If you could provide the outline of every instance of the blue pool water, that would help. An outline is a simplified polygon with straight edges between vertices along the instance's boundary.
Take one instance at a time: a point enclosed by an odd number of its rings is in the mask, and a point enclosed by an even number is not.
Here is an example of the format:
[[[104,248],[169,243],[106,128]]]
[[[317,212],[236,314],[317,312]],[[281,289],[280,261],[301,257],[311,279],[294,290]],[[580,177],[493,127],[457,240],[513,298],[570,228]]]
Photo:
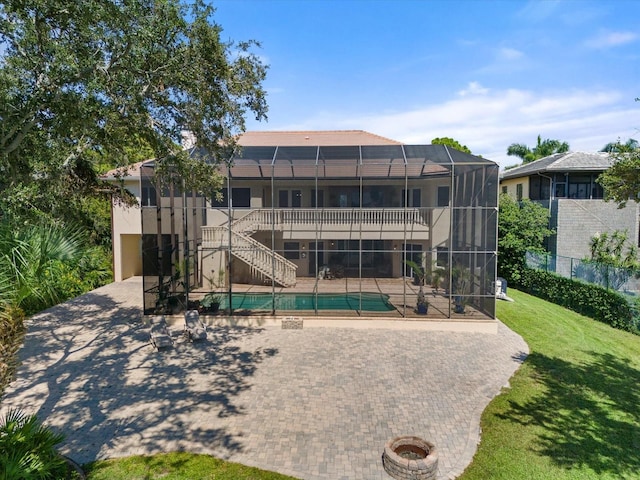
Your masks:
[[[379,311],[390,311],[395,309],[388,301],[389,296],[377,293],[347,294],[320,294],[316,295],[312,293],[280,293],[275,295],[275,310],[315,310],[317,305],[317,310],[346,310]],[[272,310],[274,297],[271,293],[232,293],[232,306],[234,310]],[[224,309],[228,308],[229,299],[228,295],[224,295],[219,308]]]

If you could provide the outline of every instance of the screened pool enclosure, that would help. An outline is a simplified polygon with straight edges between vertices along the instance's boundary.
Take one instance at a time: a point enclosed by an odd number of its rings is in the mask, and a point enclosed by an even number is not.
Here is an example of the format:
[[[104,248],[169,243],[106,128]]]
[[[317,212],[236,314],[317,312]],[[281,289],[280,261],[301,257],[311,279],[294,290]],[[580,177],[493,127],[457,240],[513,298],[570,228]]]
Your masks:
[[[439,145],[380,145],[358,146],[244,147],[239,155],[220,165],[226,184],[218,198],[208,198],[182,190],[180,184],[156,189],[153,161],[141,166],[142,232],[145,313],[177,313],[187,308],[200,308],[205,315],[278,315],[417,318],[494,318],[497,236],[498,166],[493,162]]]

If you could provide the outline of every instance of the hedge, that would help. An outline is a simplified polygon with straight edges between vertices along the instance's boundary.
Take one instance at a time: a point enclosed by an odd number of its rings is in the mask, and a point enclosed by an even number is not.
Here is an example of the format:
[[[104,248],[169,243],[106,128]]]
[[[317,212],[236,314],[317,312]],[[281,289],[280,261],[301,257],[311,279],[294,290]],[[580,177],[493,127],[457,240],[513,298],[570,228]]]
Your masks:
[[[566,278],[540,270],[524,269],[517,286],[528,293],[553,303],[563,306],[576,312],[623,330],[638,333],[638,314],[623,295],[615,291],[608,290],[600,286]]]

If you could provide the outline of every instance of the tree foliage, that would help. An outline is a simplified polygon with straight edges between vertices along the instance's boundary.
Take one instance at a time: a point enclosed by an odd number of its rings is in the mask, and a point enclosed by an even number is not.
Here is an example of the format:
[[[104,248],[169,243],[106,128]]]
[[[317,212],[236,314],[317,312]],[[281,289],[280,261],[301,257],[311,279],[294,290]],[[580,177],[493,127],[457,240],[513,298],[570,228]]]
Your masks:
[[[615,230],[610,234],[606,232],[594,235],[590,241],[590,247],[591,255],[581,264],[583,277],[590,282],[599,284],[607,288],[618,290],[623,286],[632,275],[640,276],[640,262],[637,257],[638,251],[636,245],[629,241],[628,231]]]
[[[609,154],[613,160],[612,166],[605,171],[598,177],[597,182],[603,186],[605,201],[613,201],[617,203],[619,208],[623,208],[629,200],[640,202],[640,149],[635,149],[631,151],[618,151]]]
[[[189,6],[177,0],[85,0],[78,2],[63,0],[8,0],[0,4],[0,194],[2,211],[16,214],[63,215],[63,204],[79,204],[82,197],[109,192],[117,195],[119,190],[101,182],[96,174],[106,166],[127,165],[140,158],[140,152],[170,161],[174,167],[189,169],[194,163],[174,160],[186,156],[180,146],[182,131],[192,132],[202,150],[218,159],[227,159],[236,145],[236,135],[244,131],[246,114],[251,113],[259,120],[266,117],[265,93],[261,85],[267,69],[253,51],[258,44],[251,42],[232,43],[221,40],[222,28],[213,21],[214,10],[199,0]],[[185,174],[185,179],[199,179],[187,188],[202,189],[203,169],[196,175]],[[207,178],[216,178],[214,165],[208,165]]]
[[[609,142],[599,151],[604,152],[612,153],[627,152],[631,152],[640,149],[640,143],[636,140],[630,137],[624,144],[619,140],[615,142]]]
[[[517,203],[510,195],[502,193],[500,197],[499,205],[498,240],[498,274],[512,281],[518,281],[525,266],[525,255],[527,251],[544,252],[544,239],[554,233],[549,227],[549,210],[527,199]]]
[[[431,140],[431,144],[439,144],[448,146],[460,151],[471,154],[471,150],[466,146],[461,144],[456,140],[452,138],[448,137],[438,137]]]
[[[553,139],[542,139],[539,134],[537,138],[537,143],[535,147],[530,148],[524,144],[519,144],[515,143],[510,145],[507,150],[507,154],[511,156],[516,156],[522,159],[525,164],[556,153],[563,153],[568,151],[570,147],[568,143]]]

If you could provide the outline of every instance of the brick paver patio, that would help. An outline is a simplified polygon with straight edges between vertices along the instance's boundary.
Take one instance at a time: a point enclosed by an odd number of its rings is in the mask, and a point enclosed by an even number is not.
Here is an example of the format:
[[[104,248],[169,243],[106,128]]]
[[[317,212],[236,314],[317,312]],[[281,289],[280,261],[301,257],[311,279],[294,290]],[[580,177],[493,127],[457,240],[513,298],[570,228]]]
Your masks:
[[[358,328],[309,328],[289,330],[270,325],[256,328],[218,327],[209,331],[209,338],[202,344],[184,343],[178,326],[172,328],[176,346],[168,352],[156,353],[148,342],[148,329],[141,322],[141,279],[108,285],[35,316],[29,323],[29,332],[21,352],[22,365],[3,399],[1,408],[19,407],[67,434],[62,451],[80,462],[118,456],[176,450],[199,452],[305,479],[388,479],[380,461],[385,442],[397,435],[417,435],[434,443],[440,451],[439,478],[456,478],[472,460],[480,434],[479,415],[523,361],[528,349],[523,340],[500,323],[497,334],[413,330],[403,321],[403,328],[373,329],[358,321]]]

